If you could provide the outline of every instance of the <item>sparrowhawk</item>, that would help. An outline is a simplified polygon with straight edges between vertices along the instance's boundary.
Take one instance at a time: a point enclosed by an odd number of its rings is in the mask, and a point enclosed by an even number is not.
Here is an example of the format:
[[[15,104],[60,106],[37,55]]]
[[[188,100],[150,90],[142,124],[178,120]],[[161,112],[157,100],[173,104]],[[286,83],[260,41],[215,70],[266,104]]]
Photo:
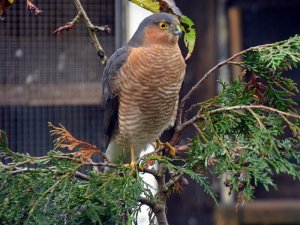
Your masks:
[[[110,58],[105,67],[102,80],[103,88],[103,93],[105,100],[104,127],[104,132],[106,136],[107,145],[107,149],[106,153],[109,160],[115,162],[123,155],[123,163],[134,163],[136,158],[145,147],[159,137],[166,128],[173,126],[176,119],[180,89],[184,78],[186,65],[178,44],[178,39],[182,32],[180,28],[180,22],[175,16],[165,13],[158,13],[145,18],[141,23],[133,36],[125,46],[117,50]]]

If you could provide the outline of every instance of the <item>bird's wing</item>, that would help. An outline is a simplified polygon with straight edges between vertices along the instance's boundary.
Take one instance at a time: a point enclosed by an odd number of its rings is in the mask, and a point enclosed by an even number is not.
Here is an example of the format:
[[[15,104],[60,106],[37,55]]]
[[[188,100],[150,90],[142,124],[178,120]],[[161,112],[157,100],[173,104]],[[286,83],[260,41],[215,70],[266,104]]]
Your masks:
[[[120,69],[124,64],[128,58],[129,52],[128,48],[124,47],[119,49],[111,56],[106,65],[104,69],[102,80],[103,92],[103,96],[105,100],[104,126],[104,133],[106,141],[106,148],[109,143],[114,131],[118,128],[118,116],[119,98],[116,92],[112,86],[113,80],[118,79]]]

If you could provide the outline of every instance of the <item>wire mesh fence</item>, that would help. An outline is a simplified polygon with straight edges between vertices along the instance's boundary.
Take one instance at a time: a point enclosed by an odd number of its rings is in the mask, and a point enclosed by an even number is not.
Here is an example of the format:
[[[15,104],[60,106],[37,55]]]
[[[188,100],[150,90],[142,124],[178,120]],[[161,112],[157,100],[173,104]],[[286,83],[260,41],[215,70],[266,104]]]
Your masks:
[[[73,1],[47,0],[35,2],[43,12],[40,16],[35,16],[27,10],[24,1],[17,1],[7,11],[7,22],[0,25],[0,129],[7,131],[10,147],[15,150],[23,152],[28,152],[38,155],[45,154],[52,146],[53,137],[49,135],[48,122],[60,123],[66,127],[76,138],[88,141],[101,147],[102,143],[101,133],[102,129],[101,86],[101,76],[103,68],[89,37],[87,30],[82,21],[71,30],[58,37],[53,36],[52,32],[59,27],[70,21],[76,16],[77,12]],[[92,22],[96,25],[103,25],[107,24],[114,28],[115,18],[114,1],[108,0],[91,0],[82,3]],[[100,34],[100,40],[108,56],[115,50],[115,34]]]

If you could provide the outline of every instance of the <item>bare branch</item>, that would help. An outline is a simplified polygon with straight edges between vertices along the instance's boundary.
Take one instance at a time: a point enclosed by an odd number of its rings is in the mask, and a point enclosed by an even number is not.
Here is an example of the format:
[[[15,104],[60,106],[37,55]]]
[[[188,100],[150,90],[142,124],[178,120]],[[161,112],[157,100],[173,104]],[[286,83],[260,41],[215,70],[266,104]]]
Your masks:
[[[39,9],[35,4],[34,6],[33,0],[26,0],[27,9],[28,9],[33,13],[36,15],[40,15],[43,11]]]
[[[88,28],[95,32],[100,32],[111,33],[112,30],[111,29],[109,26],[110,25],[106,25],[102,26],[93,26]]]
[[[82,15],[81,12],[78,12],[78,13],[74,19],[70,22],[67,22],[64,26],[60,27],[53,32],[54,35],[58,36],[62,34],[64,32],[62,31],[67,31],[71,29],[75,26],[76,23],[78,23]]]
[[[84,9],[80,1],[81,0],[74,0],[74,2],[78,11],[78,13],[81,13],[89,32],[90,36],[92,40],[92,43],[96,49],[98,55],[101,59],[102,60],[102,64],[106,64],[107,60],[107,55],[106,57],[105,52],[102,47],[100,43],[96,34],[96,30],[93,28],[95,27],[91,22]]]
[[[139,166],[138,170],[143,173],[147,173],[153,175],[156,179],[159,175],[158,172],[156,170],[147,168],[140,168]]]
[[[171,145],[175,145],[178,141],[184,130],[189,127],[189,126],[194,124],[196,122],[200,120],[206,118],[202,115],[197,115],[195,116],[189,120],[180,125],[175,128],[175,132],[170,142]]]

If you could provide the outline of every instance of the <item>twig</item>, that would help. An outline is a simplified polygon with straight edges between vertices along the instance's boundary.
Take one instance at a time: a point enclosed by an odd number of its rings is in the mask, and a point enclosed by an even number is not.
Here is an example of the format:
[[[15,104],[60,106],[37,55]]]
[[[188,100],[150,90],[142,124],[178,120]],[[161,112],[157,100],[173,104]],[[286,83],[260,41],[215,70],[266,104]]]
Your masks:
[[[138,167],[138,170],[143,173],[147,173],[153,175],[156,179],[159,175],[157,171],[153,169],[145,168],[144,167],[142,168]]]
[[[19,169],[12,171],[8,174],[12,175],[16,175],[21,173],[32,172],[45,172],[43,173],[52,172],[57,172],[59,171],[55,170],[39,169],[29,168],[19,168]],[[90,178],[86,175],[77,171],[75,173],[75,177],[76,177],[82,180],[88,181],[89,179]],[[1,163],[1,166],[4,168],[9,168],[9,166],[7,166]]]
[[[105,162],[96,162],[98,163],[93,162],[89,162],[84,164],[84,165],[97,166],[106,167],[115,168],[119,166],[116,164]]]
[[[190,147],[187,145],[182,145],[178,146],[175,146],[176,153],[177,152],[186,152],[190,150]]]
[[[247,109],[245,110],[254,109],[259,109],[267,111],[271,111],[276,113],[280,115],[284,115],[288,117],[292,117],[298,119],[300,119],[300,116],[296,114],[286,112],[278,110],[277,109],[262,105],[239,105],[237,106],[225,107],[216,109],[214,110],[209,111],[208,114],[213,114],[228,111],[234,110],[238,110]]]
[[[237,105],[239,106],[224,107],[209,111],[206,113],[209,115],[217,113],[226,112],[224,111],[240,110],[245,109],[249,111],[252,109],[258,109],[275,112],[275,113],[286,116],[295,118],[300,119],[300,116],[296,114],[289,113],[278,110],[267,106],[261,105]],[[203,115],[196,115],[191,119],[181,125],[179,128],[180,131],[184,130],[187,127],[193,124],[201,119],[203,119],[206,117]]]
[[[200,120],[206,118],[202,115],[197,115],[195,116],[189,120],[180,125],[177,125],[175,129],[175,132],[171,139],[170,143],[171,145],[175,145],[178,141],[184,130],[191,125]]]
[[[175,175],[171,178],[170,179],[166,184],[166,188],[169,190],[181,179],[183,174],[181,173],[177,173],[179,174]]]
[[[107,60],[107,55],[106,57],[105,52],[102,47],[97,37],[96,32],[94,28],[95,27],[91,22],[84,9],[80,1],[81,0],[74,0],[74,2],[78,11],[78,13],[81,13],[89,32],[90,36],[92,40],[92,43],[96,49],[98,55],[101,59],[102,60],[102,64],[106,64]]]
[[[111,29],[108,25],[103,25],[105,26],[93,26],[88,28],[95,32],[102,32],[111,33],[112,30]]]
[[[228,60],[227,64],[235,65],[240,67],[245,68],[245,67],[241,62],[229,61]]]
[[[73,28],[76,23],[78,23],[82,15],[81,12],[78,12],[78,13],[74,19],[70,22],[67,22],[64,26],[60,27],[53,32],[54,35],[58,36],[62,34],[64,32],[62,31],[67,31]]]
[[[27,8],[28,9],[33,13],[36,15],[38,15],[42,13],[43,11],[39,9],[36,5],[33,4],[33,0],[26,0],[26,4]]]
[[[76,177],[83,180],[88,181],[91,179],[86,175],[77,171],[75,173],[75,177]]]
[[[260,127],[261,128],[265,128],[265,127],[261,121],[259,117],[251,108],[247,108],[247,110],[251,113],[258,123]]]
[[[236,110],[240,110],[244,109],[249,111],[253,111],[250,109],[258,109],[275,112],[275,113],[289,117],[294,117],[292,118],[300,119],[300,116],[296,114],[285,112],[275,109],[274,108],[262,105],[237,105],[239,106],[224,107],[209,111],[206,113],[209,115],[222,112]],[[176,127],[175,132],[170,142],[172,145],[176,144],[183,131],[188,127],[198,121],[202,119],[205,119],[205,115],[200,115],[195,116],[189,120],[185,122],[179,126]]]
[[[185,122],[187,120],[188,116],[194,109],[199,108],[201,107],[201,103],[196,103],[192,105],[185,111],[184,120]]]

